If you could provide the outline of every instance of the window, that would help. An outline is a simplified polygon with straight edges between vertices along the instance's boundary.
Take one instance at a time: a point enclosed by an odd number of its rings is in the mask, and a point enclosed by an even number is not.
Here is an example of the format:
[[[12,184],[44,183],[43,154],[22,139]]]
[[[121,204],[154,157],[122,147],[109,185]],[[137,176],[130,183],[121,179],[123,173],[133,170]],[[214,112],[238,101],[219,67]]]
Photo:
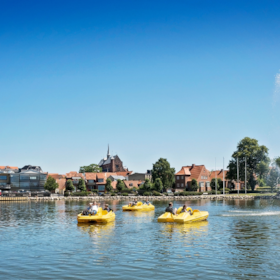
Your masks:
[[[185,184],[181,183],[181,187],[184,187],[184,185]]]
[[[104,179],[98,179],[98,182],[104,182]]]
[[[94,183],[94,180],[88,180],[88,183]]]
[[[180,176],[177,176],[177,180],[179,180]]]
[[[32,176],[31,175],[30,180],[38,180],[38,177],[34,176]]]
[[[133,183],[130,183],[129,186],[133,186]]]
[[[119,168],[119,165],[116,165],[116,168]]]
[[[180,185],[178,182],[177,185],[178,189]]]
[[[181,179],[184,179],[184,176],[181,176]]]
[[[3,175],[1,175],[0,178],[0,180],[7,180],[7,176]]]
[[[99,185],[98,188],[99,191],[105,191],[105,186],[103,185]]]
[[[20,181],[23,182],[29,182],[30,178],[29,175],[20,175]]]
[[[47,175],[45,174],[40,174],[40,180],[46,180],[47,179]]]

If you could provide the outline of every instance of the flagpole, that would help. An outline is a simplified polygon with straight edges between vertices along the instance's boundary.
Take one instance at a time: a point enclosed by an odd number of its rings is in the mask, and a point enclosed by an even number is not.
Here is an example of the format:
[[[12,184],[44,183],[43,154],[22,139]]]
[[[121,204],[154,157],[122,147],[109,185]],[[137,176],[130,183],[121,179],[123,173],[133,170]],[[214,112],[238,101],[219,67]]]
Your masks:
[[[216,196],[217,194],[217,179],[216,166],[216,157],[215,160],[215,186]]]
[[[237,157],[237,182],[238,194],[239,196],[239,162]]]
[[[247,160],[245,156],[245,194],[247,194]]]
[[[224,171],[224,156],[223,158],[223,195],[225,195],[225,184]]]

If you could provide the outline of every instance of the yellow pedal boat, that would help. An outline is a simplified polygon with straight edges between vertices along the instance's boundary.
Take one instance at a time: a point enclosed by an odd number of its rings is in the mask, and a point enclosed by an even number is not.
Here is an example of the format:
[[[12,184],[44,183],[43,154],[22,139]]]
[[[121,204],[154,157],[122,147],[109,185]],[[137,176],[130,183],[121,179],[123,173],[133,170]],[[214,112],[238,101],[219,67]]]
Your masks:
[[[187,212],[185,212],[181,213],[182,207],[181,207],[177,210],[177,214],[179,215],[173,215],[172,213],[168,212],[166,212],[163,214],[158,218],[158,222],[167,222],[186,223],[190,223],[194,222],[203,221],[207,219],[209,215],[209,212],[207,211],[192,210],[192,209],[188,207],[187,210],[188,211],[190,210],[192,214],[191,215]]]
[[[123,211],[150,211],[155,209],[154,205],[150,204],[149,205],[145,204],[144,204],[141,202],[137,202],[137,204],[135,206],[125,205],[122,207]]]
[[[90,222],[103,223],[107,223],[115,220],[115,213],[111,211],[109,213],[105,210],[103,210],[100,206],[96,215],[90,215],[92,214],[86,215],[82,215],[82,213],[80,213],[77,217],[78,224],[79,223],[86,223]]]

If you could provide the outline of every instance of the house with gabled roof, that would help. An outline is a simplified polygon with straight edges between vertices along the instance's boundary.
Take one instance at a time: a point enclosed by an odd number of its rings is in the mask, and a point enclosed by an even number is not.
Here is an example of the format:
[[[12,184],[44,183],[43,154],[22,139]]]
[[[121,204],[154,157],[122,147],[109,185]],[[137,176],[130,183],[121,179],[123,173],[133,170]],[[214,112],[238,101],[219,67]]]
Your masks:
[[[192,179],[196,179],[199,187],[197,191],[202,192],[211,190],[210,183],[210,173],[206,168],[204,165],[197,165],[193,164],[190,166],[183,166],[180,171],[175,174],[175,190],[178,191],[191,190],[191,183]]]

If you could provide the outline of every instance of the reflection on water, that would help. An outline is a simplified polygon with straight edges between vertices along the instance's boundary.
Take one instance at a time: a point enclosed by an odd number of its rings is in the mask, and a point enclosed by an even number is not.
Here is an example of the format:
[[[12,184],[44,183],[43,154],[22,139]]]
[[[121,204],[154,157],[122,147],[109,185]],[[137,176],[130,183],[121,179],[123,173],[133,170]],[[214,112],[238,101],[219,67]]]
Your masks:
[[[9,202],[0,204],[0,237],[1,259],[0,273],[3,279],[85,279],[93,276],[99,280],[108,279],[128,279],[132,277],[136,279],[199,279],[278,279],[278,259],[280,255],[280,246],[278,239],[280,232],[280,201],[263,200],[249,201],[245,200],[219,201],[201,200],[199,201],[174,202],[176,208],[185,203],[194,209],[205,210],[209,212],[208,221],[187,224],[165,223],[158,223],[156,218],[163,213],[167,202],[154,201],[155,211],[141,212],[122,212],[122,206],[128,202],[108,201],[116,214],[115,222],[104,224],[77,224],[76,215],[86,207],[89,201],[25,202]]]

